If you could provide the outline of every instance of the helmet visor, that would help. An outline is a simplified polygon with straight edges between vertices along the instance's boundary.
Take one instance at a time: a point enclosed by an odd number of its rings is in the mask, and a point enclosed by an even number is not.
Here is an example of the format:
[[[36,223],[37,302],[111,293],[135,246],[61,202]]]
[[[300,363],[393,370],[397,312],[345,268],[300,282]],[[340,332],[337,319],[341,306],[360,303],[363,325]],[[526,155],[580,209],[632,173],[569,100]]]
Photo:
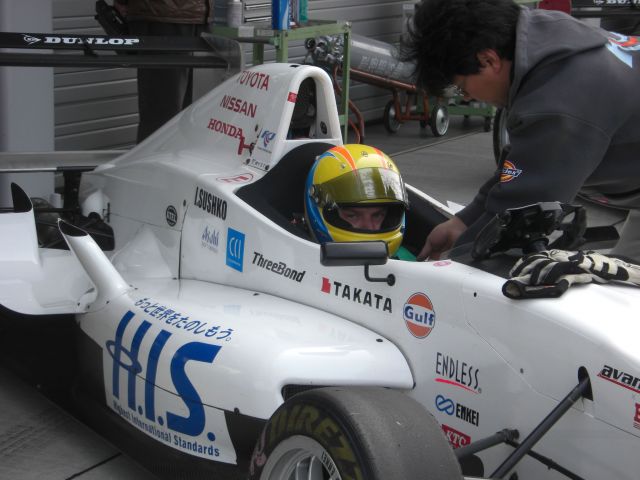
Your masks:
[[[407,205],[406,193],[403,183],[399,174],[391,170],[379,168],[363,168],[347,172],[342,175],[320,185],[315,185],[321,204],[354,204],[362,202],[400,202]]]

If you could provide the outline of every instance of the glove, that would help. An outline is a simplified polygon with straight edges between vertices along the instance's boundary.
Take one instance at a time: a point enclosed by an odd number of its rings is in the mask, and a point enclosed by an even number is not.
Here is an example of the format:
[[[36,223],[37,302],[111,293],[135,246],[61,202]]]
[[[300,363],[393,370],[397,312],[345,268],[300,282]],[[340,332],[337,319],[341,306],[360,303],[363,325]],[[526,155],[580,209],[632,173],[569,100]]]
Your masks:
[[[520,259],[510,271],[511,278],[503,285],[503,294],[512,299],[535,298],[552,298],[559,297],[573,284],[588,283],[592,282],[601,283],[616,281],[640,286],[640,266],[628,263],[616,258],[603,255],[592,251],[580,252],[573,252],[561,250],[551,250],[527,255]]]
[[[573,283],[590,283],[592,279],[592,274],[584,270],[575,262],[570,261],[567,255],[555,254],[553,259],[551,252],[563,252],[565,251],[546,251],[526,255],[520,259],[510,271],[510,278],[503,286],[502,290],[504,295],[512,299],[535,298],[555,298],[561,296]],[[569,255],[574,252],[565,252]]]
[[[617,281],[640,286],[640,266],[626,262],[618,258],[613,257],[609,257],[593,251],[579,252],[572,255],[571,260],[579,264],[579,267],[590,272],[603,281]]]

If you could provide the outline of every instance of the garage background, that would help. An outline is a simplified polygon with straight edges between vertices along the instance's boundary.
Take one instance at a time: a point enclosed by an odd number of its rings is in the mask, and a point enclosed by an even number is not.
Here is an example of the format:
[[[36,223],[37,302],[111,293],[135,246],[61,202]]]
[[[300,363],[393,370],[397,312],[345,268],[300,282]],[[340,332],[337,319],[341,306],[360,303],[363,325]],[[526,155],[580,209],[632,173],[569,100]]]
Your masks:
[[[118,149],[130,147],[135,143],[137,124],[137,93],[135,69],[112,68],[102,69],[76,67],[54,69],[54,86],[55,150],[75,150]],[[309,0],[309,18],[313,20],[347,20],[352,22],[352,32],[396,45],[403,30],[403,5],[413,2],[372,0]],[[53,0],[52,8],[54,33],[89,34],[105,34],[94,18],[95,2],[88,0]],[[355,101],[366,121],[381,118],[384,106],[390,98],[390,92],[368,85],[351,82],[350,98]],[[195,69],[195,96],[205,93],[216,85],[215,72],[202,69]],[[289,45],[289,62],[302,62],[306,52],[301,41]],[[265,49],[265,61],[274,60],[273,47]],[[251,60],[251,45],[245,45],[247,60]]]

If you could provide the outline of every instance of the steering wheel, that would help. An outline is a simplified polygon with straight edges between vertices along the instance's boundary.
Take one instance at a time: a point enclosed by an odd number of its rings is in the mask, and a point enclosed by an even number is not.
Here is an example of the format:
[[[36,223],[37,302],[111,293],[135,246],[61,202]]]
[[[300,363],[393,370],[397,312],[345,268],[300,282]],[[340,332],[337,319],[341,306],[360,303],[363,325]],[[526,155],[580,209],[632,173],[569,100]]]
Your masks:
[[[478,234],[473,245],[471,254],[474,259],[480,259],[487,258],[493,254],[515,248],[521,248],[524,254],[545,250],[549,248],[574,249],[584,241],[583,236],[586,230],[586,212],[582,206],[565,204],[558,202],[542,202],[534,204],[507,210],[501,214],[497,214]],[[558,230],[563,233],[550,245],[549,235]]]

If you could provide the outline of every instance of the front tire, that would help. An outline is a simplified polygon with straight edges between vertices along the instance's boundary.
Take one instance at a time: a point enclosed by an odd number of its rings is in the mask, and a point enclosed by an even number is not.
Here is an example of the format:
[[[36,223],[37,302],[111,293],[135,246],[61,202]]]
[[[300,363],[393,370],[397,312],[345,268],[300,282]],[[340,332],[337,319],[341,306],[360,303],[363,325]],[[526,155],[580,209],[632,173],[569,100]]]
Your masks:
[[[250,480],[358,480],[411,480],[415,479],[434,480],[447,480],[462,479],[459,464],[437,422],[420,404],[401,392],[380,388],[335,388],[315,389],[296,395],[284,403],[273,415],[266,425],[254,450],[250,466]]]

